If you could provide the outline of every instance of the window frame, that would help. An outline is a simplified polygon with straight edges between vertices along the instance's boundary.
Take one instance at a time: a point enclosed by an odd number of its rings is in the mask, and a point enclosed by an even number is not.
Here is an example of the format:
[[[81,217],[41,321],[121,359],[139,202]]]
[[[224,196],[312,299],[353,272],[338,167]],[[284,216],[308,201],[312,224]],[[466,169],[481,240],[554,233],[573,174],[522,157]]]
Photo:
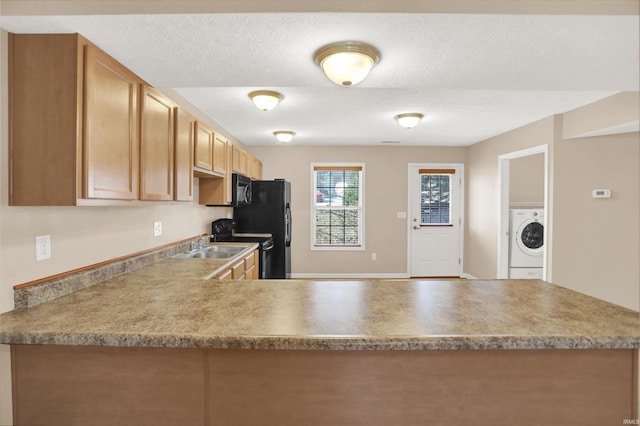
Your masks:
[[[314,162],[310,164],[310,199],[310,249],[314,251],[365,251],[365,163],[349,162]],[[316,194],[317,183],[316,178],[316,168],[331,168],[347,170],[355,168],[360,168],[359,185],[359,202],[357,207],[351,207],[348,209],[357,209],[358,213],[358,232],[360,244],[356,245],[318,245],[316,242],[316,213],[318,208]],[[340,209],[345,206],[336,206],[336,209]]]

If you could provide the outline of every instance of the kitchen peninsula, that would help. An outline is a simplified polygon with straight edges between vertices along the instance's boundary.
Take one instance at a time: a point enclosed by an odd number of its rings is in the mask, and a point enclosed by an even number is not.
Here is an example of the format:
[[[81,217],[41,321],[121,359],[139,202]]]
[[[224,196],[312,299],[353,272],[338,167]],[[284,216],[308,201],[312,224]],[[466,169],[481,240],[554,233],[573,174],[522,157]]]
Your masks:
[[[279,280],[226,281],[205,279],[207,264],[219,266],[220,260],[169,258],[37,306],[0,315],[0,343],[12,345],[15,424],[116,425],[309,425],[472,424],[476,425],[533,424],[592,425],[615,424],[637,418],[638,352],[640,345],[640,314],[545,282],[535,280],[349,281]]]

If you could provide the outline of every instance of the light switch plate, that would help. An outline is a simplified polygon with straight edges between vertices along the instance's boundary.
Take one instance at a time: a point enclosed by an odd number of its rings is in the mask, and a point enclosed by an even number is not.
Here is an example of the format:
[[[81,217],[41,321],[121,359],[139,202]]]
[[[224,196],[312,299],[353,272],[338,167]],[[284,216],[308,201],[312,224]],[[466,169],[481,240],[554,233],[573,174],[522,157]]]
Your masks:
[[[160,221],[155,221],[154,223],[153,234],[154,232],[154,237],[161,236],[162,234],[162,222]]]
[[[407,217],[407,216],[406,212],[402,211],[398,211],[400,212],[397,212],[397,219],[406,219]]]

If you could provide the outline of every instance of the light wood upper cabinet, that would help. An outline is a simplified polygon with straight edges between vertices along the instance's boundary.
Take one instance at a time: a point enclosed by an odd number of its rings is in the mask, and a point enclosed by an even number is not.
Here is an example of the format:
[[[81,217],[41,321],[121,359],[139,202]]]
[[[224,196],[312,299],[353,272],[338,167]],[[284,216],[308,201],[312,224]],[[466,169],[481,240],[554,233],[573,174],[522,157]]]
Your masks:
[[[194,166],[207,171],[213,171],[213,160],[214,138],[214,132],[200,121],[196,121],[195,148]]]
[[[155,90],[143,84],[142,88],[140,146],[140,200],[163,200],[168,201],[174,199],[174,103]]]
[[[174,163],[175,167],[174,172],[175,176],[174,185],[174,200],[179,201],[193,201],[193,176],[192,167],[194,163],[194,141],[195,121],[192,116],[182,109],[177,107],[174,110],[175,123],[174,128],[175,134],[174,139]]]
[[[250,157],[251,171],[251,179],[256,180],[261,180],[262,178],[262,162],[256,158],[254,157]]]
[[[9,204],[16,206],[56,205],[127,205],[151,201],[193,201],[193,175],[203,178],[200,187],[200,204],[231,205],[231,173],[236,172],[248,176],[257,176],[260,169],[249,154],[206,126],[176,109],[174,103],[149,86],[132,72],[78,34],[9,34]]]
[[[138,161],[139,145],[137,129],[138,117],[138,90],[141,81],[137,76],[106,54],[91,44],[86,44],[84,48],[85,58],[84,125],[84,166],[85,189],[84,198],[134,200],[138,198]]]
[[[232,201],[232,157],[233,145],[228,141],[225,146],[224,157],[226,172],[222,177],[216,177],[200,178],[199,185],[199,203],[209,205],[230,206]]]
[[[10,125],[9,155],[10,159],[10,205],[79,205],[88,199],[133,200],[138,198],[139,154],[138,123],[138,99],[141,80],[120,64],[77,34],[47,35],[9,35]]]
[[[246,156],[244,152],[239,146],[233,145],[232,156],[232,171],[235,173],[246,175]]]
[[[217,133],[215,133],[214,138],[213,161],[213,171],[222,175],[226,174],[227,166],[227,158],[226,153],[227,143],[226,139]]]

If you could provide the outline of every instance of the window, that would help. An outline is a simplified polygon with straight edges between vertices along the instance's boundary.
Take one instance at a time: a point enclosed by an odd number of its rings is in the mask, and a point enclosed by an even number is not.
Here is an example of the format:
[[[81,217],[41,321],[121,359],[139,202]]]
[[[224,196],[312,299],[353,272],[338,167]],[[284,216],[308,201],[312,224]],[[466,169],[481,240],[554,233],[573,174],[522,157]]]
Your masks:
[[[312,207],[311,211],[312,233],[311,243],[313,249],[347,249],[364,250],[363,223],[363,180],[364,164],[320,163],[313,163],[311,168],[312,172]]]
[[[450,202],[451,180],[456,169],[420,169],[421,189],[421,225],[452,225],[450,206]]]

